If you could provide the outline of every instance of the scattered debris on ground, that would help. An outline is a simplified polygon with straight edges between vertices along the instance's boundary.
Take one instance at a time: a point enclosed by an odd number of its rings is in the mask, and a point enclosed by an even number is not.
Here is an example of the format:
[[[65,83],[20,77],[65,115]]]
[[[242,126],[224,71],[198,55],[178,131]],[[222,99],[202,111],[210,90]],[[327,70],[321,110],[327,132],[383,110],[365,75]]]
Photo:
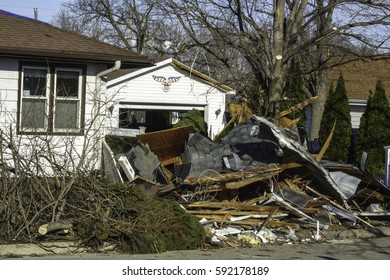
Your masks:
[[[156,132],[142,134],[138,136],[139,143],[128,152],[120,157],[120,163],[113,161],[124,181],[135,182],[143,187],[147,195],[176,200],[189,213],[195,216],[204,227],[208,243],[235,246],[242,244],[252,245],[277,241],[290,242],[306,240],[317,241],[325,236],[325,231],[340,231],[346,228],[375,228],[375,220],[390,217],[389,206],[390,190],[365,171],[351,165],[337,163],[324,160],[323,156],[331,138],[317,155],[310,154],[301,142],[298,134],[292,129],[296,123],[284,117],[283,128],[264,118],[254,116],[239,123],[222,137],[212,140],[195,131],[192,127],[185,127]]]
[[[328,161],[324,157],[327,148],[331,143],[332,133],[317,154],[311,154],[304,145],[296,128],[297,120],[289,119],[288,114],[315,100],[311,99],[280,113],[278,122],[255,116],[241,118],[234,116],[223,131],[213,139],[208,138],[191,126],[186,126],[155,132],[139,134],[136,141],[125,142],[127,149],[115,149],[115,155],[107,143],[103,143],[104,183],[99,175],[88,174],[77,179],[64,177],[59,181],[46,178],[14,177],[3,177],[2,191],[7,194],[0,205],[0,237],[0,241],[31,242],[74,241],[79,248],[87,247],[97,251],[110,245],[115,250],[130,253],[150,253],[170,250],[193,249],[203,246],[253,246],[266,243],[315,242],[341,236],[347,231],[360,229],[380,235],[381,227],[389,225],[390,211],[389,207],[390,189],[360,167]],[[246,111],[239,109],[237,114]]]

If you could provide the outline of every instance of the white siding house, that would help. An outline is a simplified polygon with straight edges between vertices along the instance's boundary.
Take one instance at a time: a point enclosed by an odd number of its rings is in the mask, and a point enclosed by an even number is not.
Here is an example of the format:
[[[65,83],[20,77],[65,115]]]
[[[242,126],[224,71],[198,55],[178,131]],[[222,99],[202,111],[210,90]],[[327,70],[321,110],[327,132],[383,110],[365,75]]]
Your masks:
[[[104,136],[104,130],[100,129],[104,119],[106,85],[104,80],[105,75],[120,68],[138,68],[153,65],[147,57],[64,30],[36,20],[20,16],[0,10],[0,142],[0,172],[20,169],[27,174],[59,173],[66,174],[75,170],[98,168],[101,157],[101,140]]]
[[[15,163],[11,158],[16,155],[25,162],[19,164],[33,164],[30,157],[33,156],[39,159],[39,163],[47,169],[53,163],[61,165],[63,170],[70,170],[73,166],[77,165],[82,154],[90,156],[86,164],[93,168],[99,161],[99,156],[96,152],[96,141],[99,137],[98,129],[93,121],[95,95],[100,94],[103,89],[97,90],[97,74],[107,69],[106,65],[86,63],[83,70],[75,67],[74,63],[61,63],[54,66],[36,67],[36,59],[25,64],[18,58],[0,58],[0,126],[2,133],[2,146],[7,147],[1,151],[4,159],[9,158],[9,166],[13,167]],[[77,77],[79,90],[72,99],[69,106],[60,107],[60,103],[66,99],[55,98],[48,92],[55,92],[52,85],[59,80],[58,74],[50,75],[49,71],[54,71],[67,69],[81,74]],[[26,81],[29,69],[48,69],[44,77],[47,85],[46,96],[35,97],[32,93],[27,93]],[[52,104],[57,102],[56,113],[52,108]],[[51,115],[50,111],[54,111]]]
[[[172,127],[185,112],[194,109],[201,111],[208,126],[208,135],[212,138],[220,132],[224,126],[223,116],[225,110],[226,94],[232,94],[232,89],[193,69],[174,59],[167,59],[158,63],[154,66],[145,68],[119,76],[109,80],[107,84],[109,104],[111,104],[111,109],[106,122],[106,134],[135,135],[146,130],[146,132],[156,131]]]

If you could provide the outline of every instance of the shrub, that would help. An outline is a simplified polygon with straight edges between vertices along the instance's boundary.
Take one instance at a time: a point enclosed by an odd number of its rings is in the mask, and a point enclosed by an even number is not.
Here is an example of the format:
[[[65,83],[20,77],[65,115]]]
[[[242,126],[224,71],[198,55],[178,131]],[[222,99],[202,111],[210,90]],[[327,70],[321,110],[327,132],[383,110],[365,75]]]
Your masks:
[[[336,125],[332,141],[325,154],[329,160],[346,163],[350,161],[349,157],[351,146],[352,127],[351,122],[350,109],[346,90],[343,77],[344,76],[340,75],[337,84],[336,89],[333,91],[331,87],[325,106],[324,114],[321,123],[319,140],[323,145],[329,135],[336,120]]]
[[[384,169],[385,153],[384,146],[390,145],[390,111],[389,102],[386,96],[382,83],[379,80],[376,85],[375,93],[370,92],[370,95],[368,99],[366,109],[360,120],[357,154],[359,157],[363,151],[368,152],[366,166],[367,171],[374,175],[384,175]]]
[[[174,128],[182,127],[192,125],[196,131],[202,134],[207,136],[208,134],[208,130],[207,123],[205,122],[203,117],[200,111],[196,109],[191,109],[193,110],[188,111],[183,118],[174,125]]]
[[[138,143],[138,139],[135,137],[122,136],[112,135],[107,135],[106,134],[105,139],[108,145],[111,149],[112,151],[115,155],[119,154],[123,154],[129,152],[133,146],[134,146]]]

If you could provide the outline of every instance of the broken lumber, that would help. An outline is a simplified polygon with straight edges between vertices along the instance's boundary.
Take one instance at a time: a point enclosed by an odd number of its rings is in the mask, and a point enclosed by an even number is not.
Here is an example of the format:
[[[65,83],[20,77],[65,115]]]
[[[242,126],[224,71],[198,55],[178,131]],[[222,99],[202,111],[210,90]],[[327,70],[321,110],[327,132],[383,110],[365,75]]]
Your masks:
[[[217,211],[209,210],[188,210],[188,212],[194,215],[222,215],[239,216],[258,215],[267,215],[271,212],[265,211],[261,211],[263,212],[257,211],[244,211],[224,210],[215,210]],[[285,214],[285,213],[274,211],[273,214]]]
[[[329,202],[330,204],[331,205],[351,215],[366,225],[372,228],[374,227],[374,226],[367,222],[350,211],[344,207],[340,205],[329,199],[313,189],[308,186],[305,187],[305,188],[323,199]]]
[[[259,176],[247,178],[239,181],[229,182],[225,184],[226,188],[229,189],[238,189],[249,185],[258,182],[260,182],[273,177],[276,174],[272,173],[271,174],[267,174],[264,176]]]
[[[272,208],[272,206],[249,205],[247,205],[240,203],[220,202],[213,202],[199,201],[191,204],[186,205],[185,207],[188,208],[200,208],[221,209],[234,209],[242,211],[250,211],[269,212]]]
[[[279,126],[283,128],[287,128],[290,129],[295,126],[299,122],[300,118],[297,118],[292,120],[286,117],[283,117],[279,119]]]
[[[316,157],[316,159],[318,162],[321,161],[321,160],[329,146],[331,141],[333,137],[334,131],[336,124],[336,119],[333,126],[333,127],[331,131],[319,153]]]
[[[318,96],[314,96],[314,97],[307,99],[302,102],[290,107],[290,108],[281,112],[280,112],[278,117],[281,118],[295,111],[301,110],[301,109],[310,104],[318,100]]]
[[[274,176],[283,171],[284,165],[280,167],[276,165],[272,165],[263,167],[246,171],[240,171],[221,174],[210,176],[206,176],[186,178],[183,183],[190,185],[202,184],[210,184],[211,182],[215,183],[220,182],[224,182],[236,180],[241,180],[250,176],[252,177],[264,177],[270,175]],[[298,167],[302,165],[297,165]]]

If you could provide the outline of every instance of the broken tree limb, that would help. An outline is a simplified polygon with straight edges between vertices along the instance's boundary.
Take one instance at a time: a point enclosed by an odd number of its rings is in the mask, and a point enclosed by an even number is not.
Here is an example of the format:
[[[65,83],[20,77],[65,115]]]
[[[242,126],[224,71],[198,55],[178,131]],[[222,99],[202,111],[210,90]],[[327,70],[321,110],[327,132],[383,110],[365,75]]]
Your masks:
[[[41,235],[45,235],[48,233],[61,230],[68,230],[73,227],[73,224],[71,222],[67,221],[53,221],[55,222],[50,222],[39,227],[38,232]]]

